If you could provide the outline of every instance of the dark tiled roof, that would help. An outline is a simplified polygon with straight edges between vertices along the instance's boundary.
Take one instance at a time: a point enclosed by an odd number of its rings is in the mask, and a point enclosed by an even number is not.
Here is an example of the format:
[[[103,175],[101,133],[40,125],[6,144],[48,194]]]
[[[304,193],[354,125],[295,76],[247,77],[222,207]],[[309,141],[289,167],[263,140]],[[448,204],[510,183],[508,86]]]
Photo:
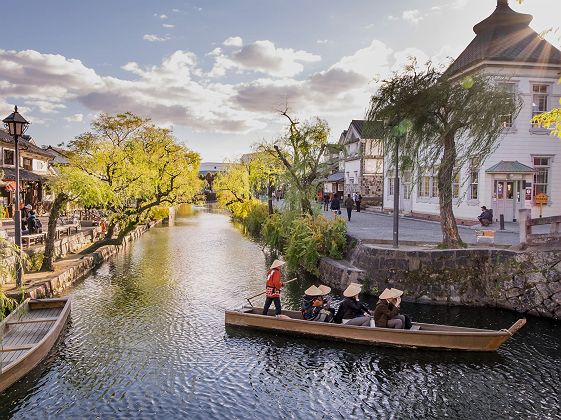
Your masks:
[[[42,176],[30,171],[20,168],[20,180],[25,181],[36,181],[43,182],[46,180],[46,176]],[[0,167],[0,169],[3,173],[3,181],[10,180],[15,180],[15,168],[11,167]]]
[[[518,13],[509,8],[507,0],[499,0],[494,12],[486,19],[473,27],[476,36],[468,46],[448,68],[447,73],[451,75],[458,73],[484,60],[507,62],[523,62],[539,64],[550,64],[561,65],[561,52],[545,40],[540,37],[529,25],[532,19],[531,15]]]
[[[66,156],[67,151],[64,149],[56,147],[51,146],[47,146],[49,147],[42,149],[46,152],[50,154],[52,158],[50,162],[52,163],[50,164],[59,164],[66,165],[70,162]]]
[[[379,121],[359,120],[352,120],[350,126],[354,127],[358,134],[360,139],[378,139],[383,137],[383,123]]]
[[[529,166],[523,164],[517,161],[500,161],[500,162],[487,169],[485,172],[488,173],[496,173],[500,174],[511,173],[531,173],[535,172],[535,169]]]
[[[327,181],[330,182],[338,182],[344,180],[344,173],[340,172],[338,172],[328,176]]]
[[[31,153],[37,154],[43,156],[52,158],[53,156],[52,154],[34,144],[29,141],[30,137],[28,136],[23,136],[19,138],[19,142],[21,150],[25,150]],[[0,142],[8,143],[13,145],[14,141],[12,136],[4,129],[0,129]]]

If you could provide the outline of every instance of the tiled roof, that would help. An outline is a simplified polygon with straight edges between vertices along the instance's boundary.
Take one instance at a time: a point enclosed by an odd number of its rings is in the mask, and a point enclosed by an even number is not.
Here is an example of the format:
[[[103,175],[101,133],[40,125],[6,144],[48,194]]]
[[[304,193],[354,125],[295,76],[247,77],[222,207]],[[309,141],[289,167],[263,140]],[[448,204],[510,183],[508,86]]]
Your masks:
[[[44,182],[46,179],[46,177],[24,169],[20,169],[20,180],[25,181],[35,181]],[[2,180],[15,180],[15,168],[11,167],[0,167],[0,171],[2,171],[3,175]]]
[[[47,151],[41,148],[29,141],[29,136],[23,136],[19,138],[19,142],[21,150],[25,150],[32,153],[51,158],[54,156]],[[13,145],[14,141],[13,137],[4,129],[0,129],[0,142],[8,143]]]
[[[476,36],[463,52],[456,59],[446,72],[450,75],[458,73],[484,60],[507,62],[523,62],[539,64],[548,64],[561,65],[561,52],[545,40],[529,26],[533,16],[515,12],[509,6],[507,0],[498,0],[496,9],[491,15],[473,27]]]
[[[359,120],[352,120],[350,124],[349,130],[343,133],[347,133],[350,131],[350,127],[354,127],[359,136],[358,138],[352,137],[346,143],[351,143],[360,139],[379,139],[383,137],[383,122],[379,121]]]
[[[517,161],[500,161],[500,162],[487,169],[485,172],[488,173],[496,173],[500,174],[513,173],[534,173],[535,169],[529,166],[523,164]]]
[[[344,173],[342,172],[338,172],[328,176],[327,181],[330,182],[338,182],[344,180]]]

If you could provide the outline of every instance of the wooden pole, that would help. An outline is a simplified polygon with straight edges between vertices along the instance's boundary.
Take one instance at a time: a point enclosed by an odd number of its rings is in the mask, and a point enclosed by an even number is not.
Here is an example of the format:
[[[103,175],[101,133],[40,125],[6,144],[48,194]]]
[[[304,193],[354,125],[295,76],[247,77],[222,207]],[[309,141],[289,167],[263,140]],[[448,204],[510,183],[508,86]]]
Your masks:
[[[251,306],[253,306],[251,302],[251,299],[255,298],[262,295],[266,293],[266,291],[264,291],[260,293],[250,297],[246,298],[246,299]],[[283,284],[286,285],[294,281],[298,280],[298,278],[294,278]]]

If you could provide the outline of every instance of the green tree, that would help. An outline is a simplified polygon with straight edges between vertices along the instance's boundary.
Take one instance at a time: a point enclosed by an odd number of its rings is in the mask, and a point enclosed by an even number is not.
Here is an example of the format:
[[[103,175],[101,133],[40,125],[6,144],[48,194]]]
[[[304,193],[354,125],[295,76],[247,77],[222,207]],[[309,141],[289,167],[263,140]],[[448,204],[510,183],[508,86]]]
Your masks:
[[[265,143],[260,145],[259,149],[266,152],[277,160],[284,169],[283,177],[288,186],[289,208],[298,210],[303,213],[313,215],[312,203],[316,196],[317,190],[322,178],[327,175],[329,169],[323,159],[326,153],[336,146],[328,143],[329,129],[327,122],[318,118],[301,123],[290,116],[286,110],[280,114],[288,119],[289,123],[286,133],[271,143]]]
[[[176,141],[169,130],[152,125],[149,120],[130,113],[113,115],[102,114],[92,122],[92,130],[77,137],[68,144],[69,152],[69,166],[78,169],[98,183],[102,183],[106,200],[105,208],[109,213],[109,224],[106,239],[111,239],[117,226],[119,230],[116,242],[121,243],[125,236],[148,217],[150,210],[165,204],[170,206],[182,203],[191,202],[200,190],[201,182],[197,177],[200,160],[199,155]]]
[[[535,116],[532,120],[533,123],[539,124],[543,127],[551,130],[551,135],[556,137],[561,138],[561,108],[555,108],[551,110]],[[560,102],[561,105],[561,99]]]
[[[422,172],[424,168],[433,167],[437,170],[438,190],[443,246],[454,247],[462,245],[453,211],[453,200],[452,182],[462,165],[475,156],[483,160],[495,147],[503,126],[502,116],[511,115],[514,120],[521,109],[521,99],[503,87],[499,78],[481,74],[475,74],[458,80],[435,68],[429,62],[421,72],[417,70],[416,62],[412,61],[403,71],[382,82],[378,90],[372,97],[368,116],[369,120],[386,121],[385,149],[389,153],[394,150],[398,140],[401,162],[415,162],[418,171]]]

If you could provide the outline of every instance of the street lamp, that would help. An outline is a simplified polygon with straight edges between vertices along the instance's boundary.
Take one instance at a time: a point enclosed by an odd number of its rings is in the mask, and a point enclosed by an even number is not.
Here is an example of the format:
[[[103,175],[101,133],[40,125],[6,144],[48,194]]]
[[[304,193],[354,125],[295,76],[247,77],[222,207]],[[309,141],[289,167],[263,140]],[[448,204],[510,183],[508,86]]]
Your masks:
[[[15,232],[15,244],[19,253],[19,257],[16,263],[16,287],[21,287],[22,283],[22,275],[21,252],[22,245],[21,230],[21,212],[19,204],[20,198],[20,185],[19,166],[20,162],[19,151],[19,137],[23,135],[30,123],[18,113],[17,106],[15,106],[14,112],[4,119],[3,122],[5,126],[8,130],[10,135],[14,136],[15,160],[15,180],[16,184],[15,191],[15,210],[14,214]]]

